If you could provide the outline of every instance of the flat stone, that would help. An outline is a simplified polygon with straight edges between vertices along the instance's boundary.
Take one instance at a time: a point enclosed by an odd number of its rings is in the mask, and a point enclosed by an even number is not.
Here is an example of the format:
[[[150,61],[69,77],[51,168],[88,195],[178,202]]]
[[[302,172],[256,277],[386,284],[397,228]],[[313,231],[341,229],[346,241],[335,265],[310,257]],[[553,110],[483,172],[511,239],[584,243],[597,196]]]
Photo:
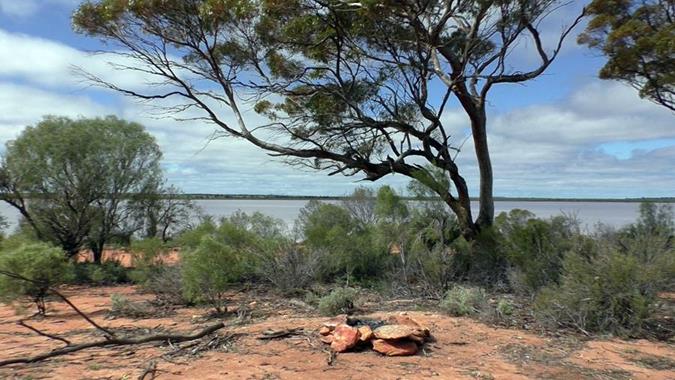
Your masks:
[[[373,332],[370,326],[365,325],[360,327],[359,326],[358,330],[360,334],[359,340],[362,342],[366,342],[371,340],[374,336]]]
[[[319,333],[324,336],[330,334],[333,329],[330,329],[332,328],[326,326],[322,326],[319,330]]]
[[[360,334],[358,329],[354,327],[349,326],[345,324],[341,324],[336,327],[332,334],[333,340],[331,343],[331,349],[336,352],[344,352],[354,347],[359,341]]]
[[[423,329],[418,327],[403,325],[386,325],[378,328],[374,330],[374,336],[379,339],[391,340],[406,339],[411,339],[421,343],[424,342],[426,335]]]
[[[330,335],[321,336],[320,338],[321,342],[325,343],[326,344],[330,344],[333,342],[334,338],[332,334],[328,334]]]
[[[342,314],[335,317],[323,323],[322,325],[331,329],[331,331],[335,329],[338,325],[347,324],[347,322],[348,318],[346,314]]]
[[[412,341],[408,340],[392,340],[376,339],[372,340],[373,350],[387,356],[407,356],[414,355],[418,352],[418,347],[416,343]]]
[[[426,327],[422,325],[418,322],[406,315],[393,315],[387,319],[388,324],[397,325],[403,325],[415,327],[421,329],[426,337],[430,336],[430,330]]]

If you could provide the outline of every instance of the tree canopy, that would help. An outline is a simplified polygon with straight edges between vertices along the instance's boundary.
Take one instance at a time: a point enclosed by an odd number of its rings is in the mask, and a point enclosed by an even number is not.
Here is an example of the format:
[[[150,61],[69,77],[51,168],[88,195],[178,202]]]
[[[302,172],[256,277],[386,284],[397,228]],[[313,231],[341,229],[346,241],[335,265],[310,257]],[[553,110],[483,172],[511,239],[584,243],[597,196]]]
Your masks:
[[[629,84],[639,90],[640,95],[675,112],[675,2],[666,0],[593,0],[588,7],[588,12],[592,17],[584,33],[579,36],[578,42],[598,50],[609,59],[599,73],[601,78],[618,80]]]
[[[293,164],[345,175],[361,175],[372,182],[392,173],[429,180],[425,183],[454,211],[468,237],[492,223],[494,216],[492,167],[488,148],[486,106],[489,92],[495,85],[526,82],[542,74],[558,56],[562,43],[581,17],[571,20],[551,47],[546,45],[537,26],[562,4],[553,0],[514,1],[510,0],[406,1],[374,0],[352,2],[341,0],[99,0],[83,2],[73,15],[74,30],[112,43],[111,53],[121,55],[126,63],[114,63],[114,67],[146,74],[153,85],[140,88],[124,88],[103,78],[84,73],[93,82],[174,112],[176,119],[207,122],[216,125],[225,135],[243,139]],[[477,218],[473,219],[468,186],[455,160],[465,136],[452,136],[446,121],[446,111],[458,107],[465,112],[480,172],[480,207]],[[526,40],[531,42],[539,61],[530,68],[512,59]],[[452,183],[452,189],[435,181],[432,175],[421,175],[429,164],[442,170]]]
[[[61,246],[70,256],[75,255],[84,245],[90,245],[98,262],[105,243],[116,234],[130,234],[135,227],[126,224],[131,211],[127,205],[136,197],[142,198],[148,194],[154,193],[161,179],[160,160],[161,152],[153,137],[146,132],[140,124],[128,122],[110,116],[103,118],[73,120],[63,117],[47,117],[35,126],[27,127],[16,140],[8,142],[0,173],[0,187],[3,199],[18,210],[34,230],[38,237]]]

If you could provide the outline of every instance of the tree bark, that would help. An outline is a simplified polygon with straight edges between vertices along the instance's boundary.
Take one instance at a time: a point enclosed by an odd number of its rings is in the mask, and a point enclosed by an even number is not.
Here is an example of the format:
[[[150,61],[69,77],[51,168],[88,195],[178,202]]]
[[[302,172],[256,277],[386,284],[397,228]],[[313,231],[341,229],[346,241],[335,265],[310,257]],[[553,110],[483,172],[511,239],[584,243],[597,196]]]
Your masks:
[[[472,118],[471,124],[476,157],[478,162],[480,177],[479,202],[479,213],[475,223],[478,230],[492,225],[494,218],[493,176],[492,168],[488,145],[486,128],[487,120],[484,108],[481,107],[476,118]]]

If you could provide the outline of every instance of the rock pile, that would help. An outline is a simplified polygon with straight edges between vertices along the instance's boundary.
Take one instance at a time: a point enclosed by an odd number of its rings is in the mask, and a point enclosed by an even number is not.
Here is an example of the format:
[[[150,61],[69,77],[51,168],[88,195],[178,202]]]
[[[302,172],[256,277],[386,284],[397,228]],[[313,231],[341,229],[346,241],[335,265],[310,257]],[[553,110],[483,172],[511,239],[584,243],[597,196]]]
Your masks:
[[[322,342],[330,345],[332,350],[336,352],[344,352],[359,347],[371,346],[374,351],[389,356],[406,356],[416,354],[419,348],[430,336],[430,331],[408,316],[402,315],[391,316],[386,321],[366,319],[354,319],[341,315],[324,323],[319,330]]]

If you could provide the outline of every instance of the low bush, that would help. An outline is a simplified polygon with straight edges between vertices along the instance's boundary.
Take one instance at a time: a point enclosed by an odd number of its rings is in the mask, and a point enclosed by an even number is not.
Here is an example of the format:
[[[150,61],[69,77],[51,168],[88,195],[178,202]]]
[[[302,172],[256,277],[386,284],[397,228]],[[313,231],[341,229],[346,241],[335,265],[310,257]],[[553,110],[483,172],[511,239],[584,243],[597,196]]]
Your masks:
[[[153,313],[150,307],[141,303],[131,301],[122,295],[118,294],[112,294],[111,299],[111,304],[110,315],[118,317],[141,318],[151,316]]]
[[[203,302],[214,308],[216,314],[223,314],[226,309],[227,300],[226,292],[234,284],[240,281],[244,271],[241,257],[232,247],[210,236],[205,236],[197,247],[193,250],[182,253],[182,276],[183,288],[186,298],[194,302]]]
[[[78,284],[84,284],[101,286],[106,285],[122,284],[130,282],[130,270],[124,267],[116,261],[108,261],[100,264],[90,263],[77,263],[73,265],[73,275],[70,280],[71,283]]]
[[[10,302],[18,298],[27,296],[36,304],[39,314],[44,315],[46,311],[45,298],[48,293],[49,289],[67,281],[71,273],[70,266],[62,250],[44,243],[27,243],[8,249],[4,249],[0,254],[0,270],[6,273],[0,273],[0,299],[4,302]],[[20,278],[28,279],[33,281],[27,281]]]
[[[155,297],[155,302],[159,304],[168,306],[173,305],[189,305],[192,303],[185,295],[185,291],[183,287],[182,273],[181,266],[161,266],[155,268],[146,275],[146,279],[142,286],[144,290],[152,293]]]
[[[562,262],[567,251],[575,250],[576,245],[583,241],[579,231],[578,223],[572,218],[564,216],[554,217],[548,220],[536,219],[535,215],[525,210],[514,209],[507,213],[501,213],[496,219],[495,223],[501,234],[501,245],[511,269],[510,280],[516,280],[510,285],[519,291],[532,294],[544,286],[557,283],[562,269]]]
[[[471,287],[456,285],[446,293],[445,297],[441,301],[439,307],[447,313],[453,316],[464,316],[476,314],[485,308],[487,302],[487,298],[484,290],[478,287]]]
[[[319,274],[320,262],[323,256],[321,252],[322,251],[303,249],[295,244],[288,244],[271,251],[261,253],[257,270],[260,277],[266,280],[283,292],[291,292],[304,289],[310,286],[317,278]]]
[[[321,314],[328,316],[340,314],[348,314],[352,312],[354,308],[356,298],[358,293],[355,288],[341,287],[333,290],[327,295],[326,295],[319,300],[319,310]]]
[[[608,332],[620,335],[628,335],[639,332],[649,315],[656,298],[656,284],[662,281],[664,275],[661,270],[641,263],[635,256],[621,253],[611,247],[607,252],[603,252],[590,259],[574,254],[568,255],[563,264],[563,274],[560,285],[548,287],[542,290],[536,298],[535,311],[539,320],[551,326],[567,326],[590,332]]]

